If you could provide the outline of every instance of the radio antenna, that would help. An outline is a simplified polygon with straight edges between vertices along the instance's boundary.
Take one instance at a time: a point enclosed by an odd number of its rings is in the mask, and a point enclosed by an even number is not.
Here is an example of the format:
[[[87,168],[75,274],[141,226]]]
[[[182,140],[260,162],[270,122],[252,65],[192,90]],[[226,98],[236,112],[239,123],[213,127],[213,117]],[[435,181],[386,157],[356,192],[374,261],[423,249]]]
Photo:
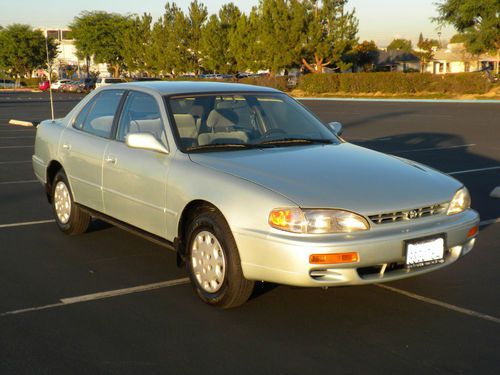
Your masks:
[[[54,113],[53,96],[52,92],[51,71],[51,67],[49,58],[48,37],[48,29],[46,29],[45,37],[46,45],[46,50],[47,64],[48,74],[49,88],[50,100],[51,114],[52,122],[54,122]]]

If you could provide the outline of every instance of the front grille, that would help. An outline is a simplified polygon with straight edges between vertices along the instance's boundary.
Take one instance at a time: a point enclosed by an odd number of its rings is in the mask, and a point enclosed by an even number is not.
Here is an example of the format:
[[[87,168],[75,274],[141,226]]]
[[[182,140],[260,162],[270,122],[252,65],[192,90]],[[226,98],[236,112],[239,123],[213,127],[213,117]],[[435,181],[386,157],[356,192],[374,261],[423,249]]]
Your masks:
[[[448,202],[436,204],[429,206],[412,209],[408,210],[391,212],[378,214],[369,216],[371,221],[376,224],[384,224],[417,219],[424,217],[434,216],[445,212],[448,206]]]

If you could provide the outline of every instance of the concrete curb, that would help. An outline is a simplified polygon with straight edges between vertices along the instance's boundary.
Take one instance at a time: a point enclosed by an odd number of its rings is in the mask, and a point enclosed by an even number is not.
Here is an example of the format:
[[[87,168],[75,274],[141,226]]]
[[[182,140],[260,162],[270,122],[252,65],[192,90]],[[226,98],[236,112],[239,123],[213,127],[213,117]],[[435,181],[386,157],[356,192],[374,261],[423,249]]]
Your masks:
[[[428,103],[458,103],[462,104],[464,103],[481,104],[485,103],[494,104],[500,104],[500,100],[486,100],[481,99],[471,100],[449,99],[420,99],[388,98],[336,98],[314,97],[295,97],[295,99],[303,101],[353,101],[376,102],[405,102]]]

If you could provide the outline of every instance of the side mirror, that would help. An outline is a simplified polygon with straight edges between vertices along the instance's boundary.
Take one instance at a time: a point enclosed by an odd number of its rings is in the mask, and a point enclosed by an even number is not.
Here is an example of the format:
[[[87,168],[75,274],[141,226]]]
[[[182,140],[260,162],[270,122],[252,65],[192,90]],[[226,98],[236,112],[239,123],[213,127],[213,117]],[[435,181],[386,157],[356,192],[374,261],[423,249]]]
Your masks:
[[[125,142],[128,147],[133,148],[149,150],[161,153],[168,154],[169,152],[167,148],[160,142],[150,133],[131,133],[126,136]]]
[[[332,122],[328,123],[328,125],[329,128],[335,135],[340,136],[342,135],[343,129],[342,124],[339,122]]]

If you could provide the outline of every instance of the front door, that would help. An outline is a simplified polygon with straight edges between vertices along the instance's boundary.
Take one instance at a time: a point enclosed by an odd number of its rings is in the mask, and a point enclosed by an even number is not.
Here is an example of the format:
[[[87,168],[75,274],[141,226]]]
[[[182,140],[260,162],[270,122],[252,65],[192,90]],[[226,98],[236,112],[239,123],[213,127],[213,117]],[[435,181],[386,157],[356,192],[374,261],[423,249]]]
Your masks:
[[[153,97],[141,92],[129,91],[120,118],[115,141],[111,141],[104,155],[103,176],[103,190],[104,208],[106,214],[134,226],[162,237],[166,237],[166,188],[167,178],[171,157],[165,154],[147,150],[129,148],[125,143],[125,137],[130,133],[148,132],[152,134],[161,142],[167,145],[164,127],[157,100]]]

